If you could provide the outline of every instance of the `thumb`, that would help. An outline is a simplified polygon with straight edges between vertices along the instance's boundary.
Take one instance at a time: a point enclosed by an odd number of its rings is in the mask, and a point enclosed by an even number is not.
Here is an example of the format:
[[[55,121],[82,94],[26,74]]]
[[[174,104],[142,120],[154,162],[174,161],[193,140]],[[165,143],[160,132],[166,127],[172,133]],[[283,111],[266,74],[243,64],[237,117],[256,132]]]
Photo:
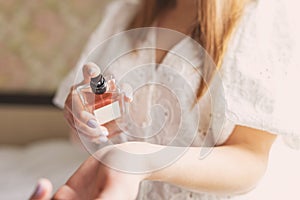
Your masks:
[[[92,62],[90,62],[86,64],[83,67],[83,71],[84,83],[88,83],[90,80],[90,79],[95,77],[99,75],[101,71],[99,66]]]
[[[30,200],[49,200],[51,197],[52,190],[52,186],[51,182],[47,179],[40,179],[38,182],[38,183],[34,192],[30,198]]]

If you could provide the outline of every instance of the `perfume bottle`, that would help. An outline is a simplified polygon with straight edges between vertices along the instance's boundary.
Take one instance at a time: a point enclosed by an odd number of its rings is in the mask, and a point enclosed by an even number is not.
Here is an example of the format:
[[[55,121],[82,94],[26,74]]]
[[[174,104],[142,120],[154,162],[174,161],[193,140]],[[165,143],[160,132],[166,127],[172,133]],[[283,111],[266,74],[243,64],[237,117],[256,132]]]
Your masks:
[[[115,80],[112,75],[104,76],[101,73],[98,77],[91,78],[91,82],[83,85],[79,85],[76,89],[85,110],[93,114],[97,120],[101,125],[105,124],[114,120],[118,120],[124,123],[124,117],[126,114],[127,109],[126,108],[126,102],[124,101],[125,95],[120,89],[117,85]]]

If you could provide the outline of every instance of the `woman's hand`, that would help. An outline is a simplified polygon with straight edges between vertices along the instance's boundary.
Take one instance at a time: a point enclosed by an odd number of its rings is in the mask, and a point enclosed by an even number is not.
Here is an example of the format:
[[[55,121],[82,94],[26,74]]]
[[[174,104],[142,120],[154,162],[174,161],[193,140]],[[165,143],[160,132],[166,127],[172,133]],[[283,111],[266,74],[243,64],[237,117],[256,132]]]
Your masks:
[[[104,165],[93,157],[92,156],[81,165],[81,166],[66,183],[66,184],[59,188],[57,192],[54,195],[53,199],[74,200],[80,200],[84,199],[89,200],[93,199],[112,200],[130,200],[135,199],[138,192],[140,182],[146,178],[146,174],[133,174],[117,171],[110,168]],[[46,179],[42,179],[30,200],[46,200],[50,199],[52,191],[52,186],[50,182]],[[115,153],[114,151],[111,155],[108,148],[100,150],[103,155],[104,156],[109,156],[111,160],[114,157]],[[103,151],[107,151],[104,154]],[[118,158],[117,154],[115,158]]]
[[[109,138],[122,132],[118,127],[117,122],[113,121],[101,126],[96,120],[94,115],[84,110],[84,108],[78,95],[76,91],[76,85],[72,87],[70,92],[65,102],[64,111],[64,115],[68,122],[71,127],[79,133],[81,137],[84,137],[90,141],[97,143],[106,142]],[[100,73],[100,69],[95,63],[89,63],[83,66],[83,72],[84,80],[79,85],[85,84],[90,82],[91,78],[98,76]],[[126,96],[125,101],[132,101],[132,91],[125,91]]]

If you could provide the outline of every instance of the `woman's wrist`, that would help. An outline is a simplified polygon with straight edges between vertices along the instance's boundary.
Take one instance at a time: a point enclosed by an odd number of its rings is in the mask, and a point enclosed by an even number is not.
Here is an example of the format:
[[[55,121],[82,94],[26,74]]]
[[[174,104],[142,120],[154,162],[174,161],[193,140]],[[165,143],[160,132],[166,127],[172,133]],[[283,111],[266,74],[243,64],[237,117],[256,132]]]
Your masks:
[[[152,144],[144,142],[127,142],[119,144],[110,145],[103,148],[96,152],[93,156],[95,158],[101,162],[108,167],[130,174],[137,175],[140,177],[140,181],[152,179],[154,171],[155,163],[157,163],[153,160],[153,156],[148,156],[158,151],[163,147],[161,146]]]
[[[154,180],[155,176],[157,178],[155,167],[157,163],[156,164],[155,160],[156,159],[151,156],[149,156],[150,154],[155,153],[160,150],[163,146],[153,144],[145,142],[127,142],[115,145],[116,148],[124,152],[128,153],[128,162],[132,162],[132,156],[134,159],[135,155],[140,158],[133,161],[135,165],[139,165],[139,170],[135,172],[136,171],[132,170],[132,173],[140,174],[142,178],[142,180]]]

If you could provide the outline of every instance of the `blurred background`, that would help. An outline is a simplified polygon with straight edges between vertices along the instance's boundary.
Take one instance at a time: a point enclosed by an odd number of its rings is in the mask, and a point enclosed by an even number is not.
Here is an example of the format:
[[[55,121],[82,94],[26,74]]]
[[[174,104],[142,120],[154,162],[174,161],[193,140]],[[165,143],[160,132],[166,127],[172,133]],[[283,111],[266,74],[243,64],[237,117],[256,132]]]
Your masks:
[[[24,144],[41,139],[56,137],[66,137],[68,130],[67,126],[61,112],[52,105],[52,98],[61,80],[76,63],[83,48],[93,30],[98,26],[101,20],[105,6],[113,0],[66,0],[62,1],[58,0],[0,0],[0,123],[1,127],[0,132],[0,144]],[[297,0],[286,0],[289,11],[289,20],[291,24],[292,33],[298,38],[300,33],[298,19],[298,12],[299,4]]]
[[[109,0],[66,0],[62,1],[56,0],[28,0],[24,1],[20,0],[0,0],[0,116],[0,123],[1,125],[0,144],[25,144],[35,140],[52,137],[66,137],[68,132],[68,128],[63,118],[62,113],[51,105],[51,99],[60,82],[67,73],[75,64],[87,40],[91,33],[101,21],[103,10]]]
[[[111,0],[42,0],[0,0],[0,178],[0,199],[27,199],[33,190],[38,179],[42,177],[48,177],[54,184],[54,189],[64,183],[67,179],[87,156],[83,150],[69,142],[69,128],[60,109],[56,108],[52,103],[52,98],[61,80],[76,63],[91,33],[101,22],[105,7]]]

